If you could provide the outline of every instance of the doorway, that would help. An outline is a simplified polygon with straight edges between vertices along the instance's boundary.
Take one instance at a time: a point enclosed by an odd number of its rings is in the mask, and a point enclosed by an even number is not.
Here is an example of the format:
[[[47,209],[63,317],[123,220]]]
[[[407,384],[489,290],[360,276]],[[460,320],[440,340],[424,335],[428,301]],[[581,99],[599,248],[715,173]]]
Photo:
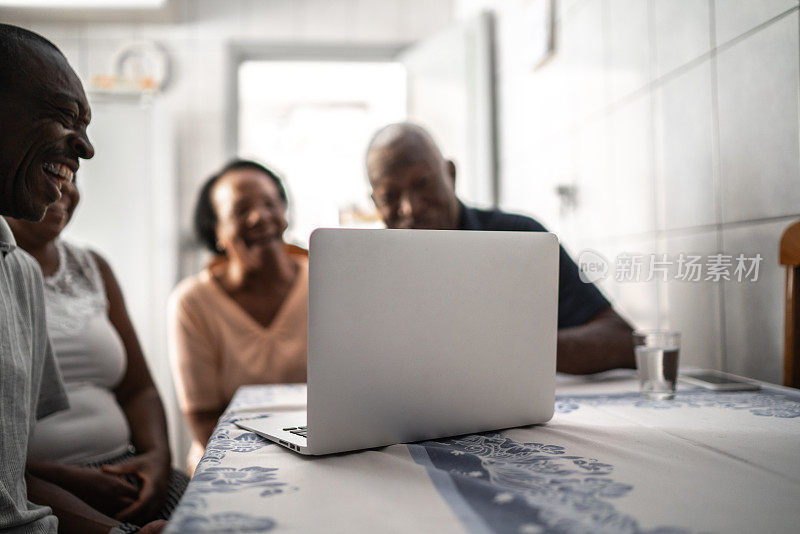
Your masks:
[[[309,235],[316,227],[381,227],[369,198],[370,190],[365,172],[364,155],[370,137],[381,126],[406,119],[406,68],[396,61],[352,61],[250,60],[240,63],[238,70],[238,155],[263,162],[282,177],[290,197],[289,225],[286,240],[307,248]]]

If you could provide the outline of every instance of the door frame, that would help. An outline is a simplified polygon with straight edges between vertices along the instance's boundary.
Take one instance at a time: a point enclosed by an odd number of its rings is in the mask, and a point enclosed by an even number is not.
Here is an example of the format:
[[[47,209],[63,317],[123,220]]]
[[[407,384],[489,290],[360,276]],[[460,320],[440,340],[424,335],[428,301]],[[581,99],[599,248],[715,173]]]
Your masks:
[[[229,159],[237,156],[239,139],[239,101],[238,97],[239,81],[238,75],[241,64],[247,61],[329,61],[356,62],[397,62],[397,57],[410,43],[367,44],[289,43],[263,41],[241,41],[228,44],[226,57],[225,120],[224,146],[226,155]]]

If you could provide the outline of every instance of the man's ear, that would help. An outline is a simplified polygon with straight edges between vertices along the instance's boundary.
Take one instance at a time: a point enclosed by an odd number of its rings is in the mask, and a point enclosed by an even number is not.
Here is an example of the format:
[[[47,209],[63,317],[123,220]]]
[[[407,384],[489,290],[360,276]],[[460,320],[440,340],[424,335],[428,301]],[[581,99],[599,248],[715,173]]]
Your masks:
[[[447,172],[451,179],[451,181],[454,187],[455,187],[456,177],[456,167],[453,161],[449,159],[445,161],[446,167]]]

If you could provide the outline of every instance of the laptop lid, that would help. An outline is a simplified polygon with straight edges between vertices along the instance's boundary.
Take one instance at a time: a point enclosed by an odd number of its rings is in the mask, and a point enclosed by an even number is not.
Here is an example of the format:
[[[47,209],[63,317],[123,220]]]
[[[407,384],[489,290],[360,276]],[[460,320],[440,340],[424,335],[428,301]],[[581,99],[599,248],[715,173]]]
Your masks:
[[[318,229],[311,235],[309,268],[308,443],[315,455],[546,422],[553,415],[556,350],[558,271],[558,241],[550,233],[398,230]]]

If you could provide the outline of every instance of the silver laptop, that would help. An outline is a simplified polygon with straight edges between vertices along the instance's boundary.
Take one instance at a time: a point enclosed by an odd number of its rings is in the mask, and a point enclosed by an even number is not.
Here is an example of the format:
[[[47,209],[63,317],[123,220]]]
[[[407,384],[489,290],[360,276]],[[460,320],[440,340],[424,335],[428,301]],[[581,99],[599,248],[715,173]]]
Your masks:
[[[320,455],[546,422],[553,416],[556,358],[558,267],[559,250],[555,235],[547,233],[400,230],[317,229],[310,239],[308,371],[307,410],[275,413],[267,417],[240,421],[236,424],[302,454]]]

